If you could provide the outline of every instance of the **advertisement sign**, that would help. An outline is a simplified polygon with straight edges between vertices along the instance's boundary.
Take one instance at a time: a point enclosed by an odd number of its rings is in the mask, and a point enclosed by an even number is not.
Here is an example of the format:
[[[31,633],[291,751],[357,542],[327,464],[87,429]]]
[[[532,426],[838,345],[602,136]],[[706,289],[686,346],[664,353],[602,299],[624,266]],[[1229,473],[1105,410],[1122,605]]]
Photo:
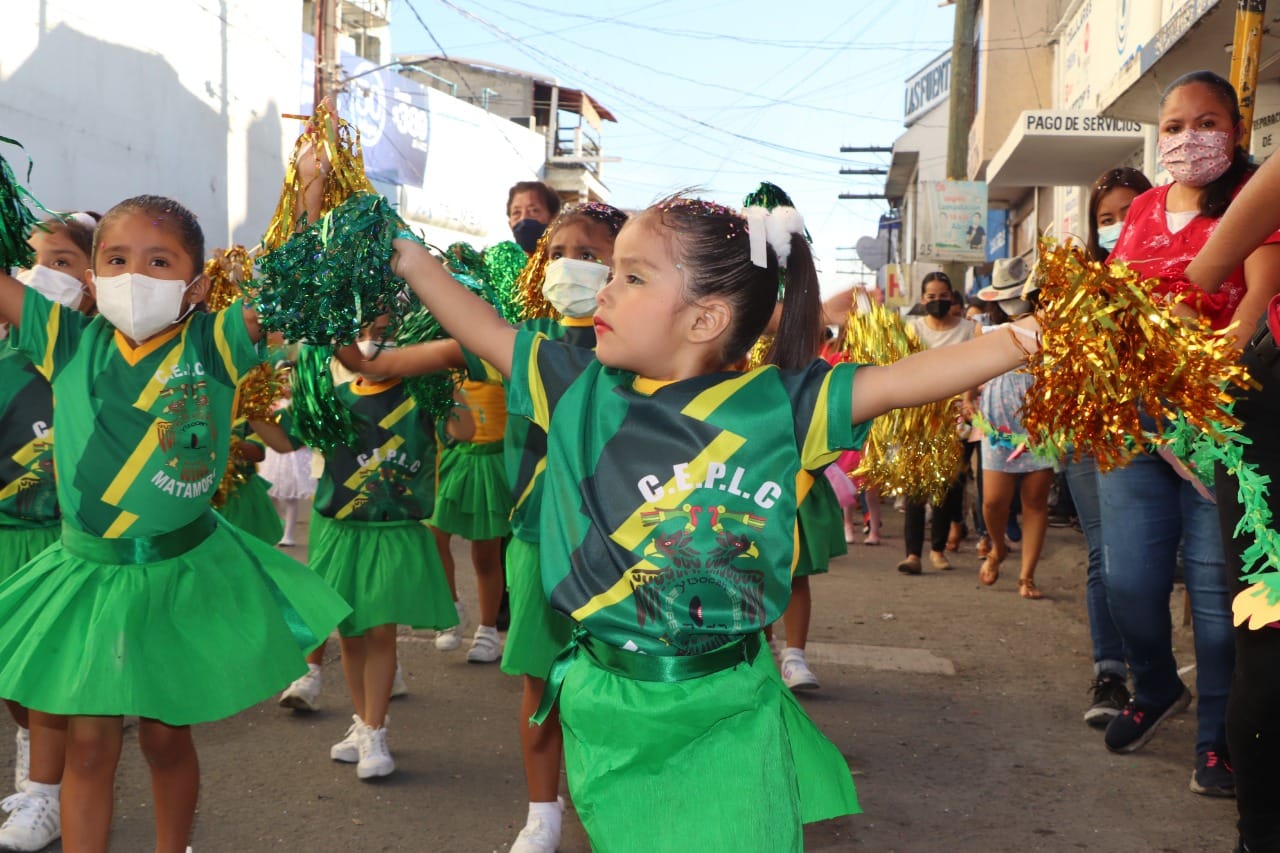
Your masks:
[[[998,259],[1009,257],[1008,233],[1007,228],[1008,212],[1006,208],[989,209],[987,216],[987,229],[986,262],[990,263]]]
[[[348,53],[340,53],[341,79],[348,81],[337,99],[338,113],[359,128],[366,172],[371,179],[397,185],[421,186],[425,173],[430,126],[426,88],[386,68],[378,68],[366,60]],[[301,112],[309,115],[312,107],[314,72],[314,37],[303,34]]]
[[[954,261],[979,265],[986,261],[987,239],[987,187],[985,182],[934,181],[920,183],[921,197],[920,238],[918,244],[918,254],[921,260],[940,261]]]

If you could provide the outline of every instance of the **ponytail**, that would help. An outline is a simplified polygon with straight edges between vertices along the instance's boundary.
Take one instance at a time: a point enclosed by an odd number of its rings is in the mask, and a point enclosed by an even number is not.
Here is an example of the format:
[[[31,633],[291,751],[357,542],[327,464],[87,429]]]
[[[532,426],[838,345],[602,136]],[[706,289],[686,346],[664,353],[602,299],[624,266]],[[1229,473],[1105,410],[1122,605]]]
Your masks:
[[[821,344],[821,302],[819,281],[809,244],[803,233],[791,233],[791,249],[785,268],[780,272],[783,283],[781,315],[776,333],[765,357],[765,362],[786,369],[800,369],[817,357]]]

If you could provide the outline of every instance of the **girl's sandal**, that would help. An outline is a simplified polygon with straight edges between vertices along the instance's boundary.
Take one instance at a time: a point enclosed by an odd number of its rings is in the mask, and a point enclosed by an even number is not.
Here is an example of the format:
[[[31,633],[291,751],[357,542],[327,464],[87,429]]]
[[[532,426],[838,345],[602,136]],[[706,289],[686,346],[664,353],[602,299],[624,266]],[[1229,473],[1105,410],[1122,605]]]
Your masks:
[[[1043,598],[1043,594],[1037,587],[1033,578],[1019,578],[1018,582],[1019,592],[1023,598],[1037,600]]]
[[[990,586],[998,582],[1000,562],[992,555],[988,555],[984,561],[979,573],[979,578],[982,584]]]

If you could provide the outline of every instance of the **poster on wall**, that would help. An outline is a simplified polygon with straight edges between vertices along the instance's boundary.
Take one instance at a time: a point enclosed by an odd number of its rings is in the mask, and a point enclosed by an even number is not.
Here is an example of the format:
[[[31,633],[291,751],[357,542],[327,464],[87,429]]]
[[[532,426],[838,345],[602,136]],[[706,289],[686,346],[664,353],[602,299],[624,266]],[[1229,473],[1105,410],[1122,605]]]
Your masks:
[[[924,260],[981,264],[986,260],[987,240],[987,187],[985,182],[933,181],[920,184],[922,206],[919,227],[918,256]]]

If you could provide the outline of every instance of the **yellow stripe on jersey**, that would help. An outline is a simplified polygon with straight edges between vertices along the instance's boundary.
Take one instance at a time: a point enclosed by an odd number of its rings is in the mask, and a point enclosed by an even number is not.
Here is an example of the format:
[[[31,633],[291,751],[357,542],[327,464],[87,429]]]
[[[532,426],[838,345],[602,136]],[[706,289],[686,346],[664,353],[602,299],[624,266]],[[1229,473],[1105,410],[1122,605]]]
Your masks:
[[[643,560],[625,571],[620,579],[608,590],[593,597],[571,614],[574,620],[581,621],[603,609],[617,604],[633,594],[636,588],[642,584],[638,584],[633,581],[633,575],[640,573],[651,574],[658,572],[660,568],[647,560]]]
[[[517,507],[521,506],[527,498],[531,495],[536,484],[545,471],[546,465],[546,455],[540,457],[525,489],[522,493],[516,500],[514,506]]]
[[[143,467],[159,447],[159,434],[158,425],[160,421],[156,419],[104,493],[102,499],[104,503],[115,505],[122,499],[141,472]]]
[[[724,464],[747,442],[744,437],[724,430],[714,439],[689,463],[687,471],[688,477],[697,487],[706,479],[710,462]],[[652,529],[643,523],[642,516],[649,504],[641,504],[626,521],[621,524],[611,535],[611,539],[630,552],[652,534]],[[674,476],[660,487],[664,495],[671,495],[674,499],[679,500]],[[722,489],[727,483],[721,483]]]
[[[761,369],[745,373],[727,381],[719,382],[709,389],[698,395],[685,406],[681,413],[698,420],[706,420],[716,409],[730,398],[741,391],[743,387],[761,375],[765,371]]]
[[[389,430],[397,423],[409,414],[415,407],[415,401],[410,395],[395,409],[383,418],[379,423],[379,427]]]
[[[401,436],[393,436],[370,456],[368,461],[351,475],[343,484],[345,488],[357,493],[355,497],[335,513],[334,520],[342,519],[351,515],[356,509],[356,501],[363,497],[360,487],[373,473],[390,453],[401,446],[405,442]]]
[[[139,396],[132,406],[142,411],[149,413],[167,386],[167,378],[172,376],[185,348],[185,329],[182,340],[175,346],[151,375]],[[165,376],[164,380],[156,378]]]
[[[232,382],[238,386],[243,376],[237,370],[229,341],[226,335],[226,321],[229,311],[238,309],[238,303],[234,303],[231,307],[217,312],[214,325],[214,339],[217,351]]]
[[[832,378],[836,375],[836,370],[828,371],[824,378],[801,451],[801,463],[803,468],[816,468],[834,461],[839,455],[840,451],[830,449],[828,424],[829,418],[828,400]]]
[[[539,426],[545,431],[549,428],[549,403],[546,395],[546,391],[538,371],[538,355],[541,345],[545,338],[539,335],[534,340],[529,349],[529,363],[526,371],[528,380],[530,399],[533,406],[533,422]]]
[[[60,328],[60,317],[62,308],[61,304],[54,303],[51,308],[46,325],[46,332],[47,338],[44,356],[38,370],[46,379],[51,380],[54,367],[54,354]]]
[[[137,515],[123,510],[116,519],[103,534],[103,538],[120,538],[130,526],[138,519]]]

